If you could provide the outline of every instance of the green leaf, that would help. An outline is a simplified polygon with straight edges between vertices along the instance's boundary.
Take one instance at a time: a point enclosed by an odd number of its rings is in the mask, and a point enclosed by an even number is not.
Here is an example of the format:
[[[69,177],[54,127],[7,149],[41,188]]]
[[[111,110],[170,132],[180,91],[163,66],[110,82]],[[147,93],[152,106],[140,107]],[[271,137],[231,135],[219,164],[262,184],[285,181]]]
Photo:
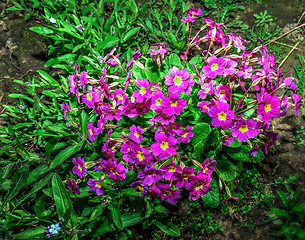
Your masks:
[[[22,232],[15,235],[14,234],[14,238],[19,239],[33,239],[35,236],[38,237],[37,235],[43,235],[39,237],[44,238],[44,232],[45,227],[43,226],[39,226],[39,227],[26,230]]]
[[[224,181],[230,181],[234,179],[237,175],[236,171],[235,170],[234,165],[228,161],[224,160],[218,160],[216,166],[221,176]]]
[[[209,124],[205,123],[200,123],[194,126],[192,131],[196,132],[195,133],[192,139],[191,138],[191,142],[194,146],[195,145],[200,142],[204,140],[208,135],[211,131]]]
[[[132,29],[128,32],[127,33],[122,40],[122,43],[126,42],[126,41],[140,30],[140,27],[137,27]]]
[[[168,221],[156,221],[154,224],[160,229],[164,232],[170,235],[179,237],[180,235],[180,231],[178,227],[177,227],[172,223]]]
[[[297,212],[301,211],[305,211],[305,203],[300,203],[302,204],[297,205],[292,208],[293,211],[299,211]]]
[[[25,95],[21,94],[10,94],[7,96],[14,98],[22,98],[27,100],[32,103],[36,101],[35,100]]]
[[[89,116],[88,113],[84,110],[82,110],[81,118],[82,128],[82,134],[84,134],[86,138],[87,140],[88,138],[88,120]]]
[[[125,213],[124,215],[123,213],[121,220],[122,220],[122,224],[123,228],[126,228],[137,224],[141,222],[144,218],[143,214],[141,213]]]
[[[101,46],[101,50],[109,48],[111,48],[117,45],[119,40],[117,37],[109,36],[101,43],[102,48]]]
[[[305,239],[305,229],[303,228],[302,227],[299,223],[291,223],[290,225],[296,235],[301,239]],[[304,228],[304,225],[303,226]]]
[[[27,180],[26,186],[30,185],[31,184],[42,175],[49,171],[49,167],[46,165],[42,165],[38,167],[30,172],[29,176]]]
[[[70,208],[70,200],[67,193],[62,181],[57,173],[55,173],[52,179],[52,187],[54,200],[57,212],[59,218],[62,217],[64,217],[65,212]]]
[[[114,223],[119,229],[123,229],[122,218],[121,214],[119,209],[113,206],[112,206],[110,210],[111,212],[112,219]]]
[[[112,226],[108,218],[100,224],[97,224],[100,226],[93,232],[92,237],[96,237],[101,236],[104,234],[115,230],[114,226],[113,228]]]
[[[46,27],[39,26],[36,26],[32,27],[29,29],[39,34],[45,36],[49,36],[47,35],[52,34],[54,33],[53,30],[50,29]]]
[[[60,86],[59,82],[52,77],[47,73],[41,70],[37,70],[37,71],[43,79],[47,81],[51,86]]]
[[[29,192],[22,196],[22,197],[19,201],[15,206],[14,209],[15,209],[22,203],[32,195],[39,191],[41,189],[48,183],[49,183],[50,180],[53,174],[54,173],[51,173],[49,174],[38,182],[34,186]]]
[[[146,75],[147,73],[147,78],[149,81],[153,81],[154,83],[158,82],[160,78],[159,73],[159,69],[157,64],[154,60],[150,59],[148,59],[145,63],[145,69],[147,70]]]
[[[171,54],[169,57],[169,62],[170,64],[178,67],[181,66],[181,61],[178,55],[176,54]]]
[[[0,213],[1,213],[3,209],[19,192],[26,184],[28,176],[29,176],[29,170],[27,166],[24,166],[18,170],[11,180],[11,184],[8,192],[5,198],[4,202],[0,207]]]
[[[282,217],[287,217],[288,215],[286,211],[275,207],[273,207],[270,209],[271,211],[272,212],[276,215]]]
[[[285,195],[284,191],[280,190],[277,190],[278,193],[285,207],[287,207],[287,202],[286,193]]]
[[[219,188],[219,187],[216,180],[213,177],[210,186],[212,187],[212,191],[208,192],[205,196],[202,197],[203,200],[208,206],[212,208],[216,208],[218,207],[220,203]]]
[[[75,146],[70,146],[64,150],[62,151],[55,157],[50,165],[50,169],[53,169],[64,162],[67,159],[75,153],[79,151],[80,149],[81,148],[77,145],[73,145]]]
[[[158,213],[169,213],[169,212],[165,207],[161,205],[158,205],[154,207],[154,211]]]

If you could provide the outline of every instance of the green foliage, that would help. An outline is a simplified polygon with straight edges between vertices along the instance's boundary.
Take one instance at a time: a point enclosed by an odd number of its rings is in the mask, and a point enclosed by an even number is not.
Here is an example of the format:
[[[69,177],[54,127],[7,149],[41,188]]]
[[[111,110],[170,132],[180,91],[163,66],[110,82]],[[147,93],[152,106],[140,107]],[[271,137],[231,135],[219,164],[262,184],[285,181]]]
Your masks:
[[[287,195],[283,190],[276,190],[281,200],[284,207],[283,208],[273,207],[270,208],[270,211],[266,212],[266,214],[269,218],[260,224],[260,225],[270,222],[274,222],[274,230],[272,230],[270,234],[279,237],[283,236],[287,239],[305,239],[305,227],[304,229],[305,221],[304,215],[305,209],[305,203],[297,204],[297,201],[301,192],[300,188],[294,192],[290,192],[290,195]]]

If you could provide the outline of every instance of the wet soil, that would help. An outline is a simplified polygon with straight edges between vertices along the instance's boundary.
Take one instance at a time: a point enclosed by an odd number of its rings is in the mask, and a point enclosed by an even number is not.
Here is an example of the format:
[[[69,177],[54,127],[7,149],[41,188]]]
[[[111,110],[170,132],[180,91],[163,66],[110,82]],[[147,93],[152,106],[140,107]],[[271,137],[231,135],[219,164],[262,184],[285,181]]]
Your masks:
[[[3,104],[13,105],[17,103],[7,95],[11,93],[24,93],[23,89],[13,82],[14,79],[21,79],[26,82],[28,79],[38,75],[35,71],[40,69],[45,71],[52,75],[57,73],[50,68],[45,68],[44,65],[47,59],[47,44],[43,37],[29,30],[30,27],[40,25],[39,20],[33,20],[25,21],[23,12],[5,13],[5,9],[9,6],[4,3],[0,3],[0,105],[0,112],[4,112]],[[305,147],[299,147],[293,144],[293,137],[300,128],[305,125],[301,118],[296,116],[293,110],[290,110],[286,116],[278,120],[274,121],[274,130],[280,134],[279,140],[280,144],[274,153],[267,156],[266,160],[257,165],[265,180],[272,182],[276,175],[284,179],[297,173],[299,174],[298,181],[301,192],[300,201],[305,202],[305,175],[302,169],[305,169]],[[246,217],[242,214],[230,216],[221,214],[220,212],[214,215],[215,221],[220,223],[224,230],[223,232],[218,232],[206,239],[273,239],[267,232],[272,226],[272,224],[257,227],[256,225],[265,220],[264,209],[253,209]],[[253,14],[263,12],[267,10],[269,14],[277,18],[276,24],[280,27],[289,29],[300,21],[300,23],[305,23],[305,16],[301,19],[302,14],[305,10],[305,3],[301,0],[290,1],[288,0],[271,0],[261,4],[252,3],[246,6],[246,11],[237,14],[238,17],[251,27],[254,22]],[[302,41],[298,46],[299,50],[295,50],[281,68],[285,70],[284,76],[292,76],[295,74],[293,66],[298,60],[298,56],[301,50],[305,51],[305,45]],[[299,41],[299,37],[289,35],[285,40],[286,43],[293,46]],[[189,203],[180,204],[178,211],[183,215],[187,215],[189,208]],[[253,219],[254,229],[243,226],[248,219]],[[192,6],[198,8],[202,3],[198,1],[194,1]],[[145,233],[141,234],[139,230],[138,239],[145,239]],[[190,235],[184,235],[178,239],[191,239]],[[275,189],[270,189],[269,192],[277,197]],[[278,196],[275,206],[281,206]],[[2,118],[0,125],[6,125]],[[176,239],[172,237],[162,239]]]

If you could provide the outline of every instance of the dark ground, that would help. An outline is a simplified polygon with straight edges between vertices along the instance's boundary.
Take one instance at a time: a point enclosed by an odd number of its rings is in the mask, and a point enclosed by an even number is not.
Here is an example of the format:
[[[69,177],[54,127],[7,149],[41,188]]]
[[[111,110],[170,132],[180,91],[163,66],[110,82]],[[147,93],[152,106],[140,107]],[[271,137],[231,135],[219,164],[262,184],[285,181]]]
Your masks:
[[[47,59],[47,45],[41,36],[29,30],[30,27],[42,24],[36,20],[25,21],[23,12],[14,12],[6,14],[5,9],[9,6],[4,3],[0,3],[0,105],[0,112],[4,112],[3,104],[14,105],[14,100],[6,96],[11,93],[20,93],[24,91],[17,84],[13,83],[13,79],[21,79],[26,82],[29,77],[37,76],[36,70],[40,69],[45,71],[52,75],[57,72],[49,68],[43,67]],[[272,182],[276,175],[285,179],[289,176],[299,173],[298,182],[298,188],[302,189],[300,201],[305,202],[305,176],[304,172],[305,164],[305,147],[299,147],[293,144],[293,137],[300,128],[305,125],[301,120],[292,110],[283,118],[274,121],[274,130],[280,134],[279,145],[274,153],[267,156],[266,160],[257,165],[265,180]],[[214,216],[215,220],[223,227],[224,231],[213,235],[208,239],[265,239],[273,239],[266,231],[273,225],[271,224],[255,227],[253,231],[248,227],[243,227],[242,223],[248,219],[252,219],[254,224],[258,224],[268,218],[264,215],[265,209],[254,209],[247,216],[245,220],[243,215],[224,216],[220,212]],[[305,10],[305,6],[301,4],[301,1],[278,0],[276,1],[268,1],[264,5],[252,4],[245,7],[247,11],[239,13],[239,17],[247,24],[251,26],[255,20],[252,17],[253,13],[259,13],[265,10],[274,17],[278,18],[277,23],[287,31],[299,21],[305,23],[305,16],[300,21],[300,17]],[[294,71],[293,66],[298,60],[298,56],[301,50],[295,50],[282,67],[285,71],[285,76],[294,76]],[[293,33],[286,38],[285,42],[293,46],[299,39],[299,34]],[[266,189],[277,196],[275,206],[281,206],[275,189]],[[300,49],[305,50],[305,45],[302,41],[298,47]],[[194,2],[193,7],[200,8],[200,2]],[[0,126],[5,126],[6,123],[0,118]],[[190,239],[187,234],[178,239]],[[275,174],[270,174],[275,171]]]

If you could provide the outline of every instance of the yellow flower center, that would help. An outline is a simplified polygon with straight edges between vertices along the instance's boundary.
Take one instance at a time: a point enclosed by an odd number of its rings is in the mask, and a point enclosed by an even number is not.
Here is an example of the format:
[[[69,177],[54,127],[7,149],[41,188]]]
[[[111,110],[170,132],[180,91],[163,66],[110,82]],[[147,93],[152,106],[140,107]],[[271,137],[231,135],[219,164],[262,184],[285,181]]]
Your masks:
[[[181,77],[179,76],[175,76],[174,81],[175,85],[179,86],[182,82]]]
[[[218,119],[224,121],[226,120],[227,113],[226,115],[223,111],[217,114],[218,115]]]
[[[140,161],[144,160],[145,158],[144,154],[143,153],[143,152],[138,151],[138,153],[137,157],[139,160]]]
[[[95,185],[96,187],[101,188],[102,186],[101,182],[97,182]]]
[[[196,187],[196,190],[204,188],[203,187],[203,183],[198,183]]]
[[[244,133],[248,131],[248,126],[246,125],[240,125],[242,126],[238,129],[243,133]]]
[[[168,147],[168,142],[162,142],[160,146],[163,150],[167,149]]]
[[[181,135],[184,137],[186,137],[188,133],[189,132],[185,132]]]
[[[90,102],[93,98],[93,97],[91,93],[90,93],[88,95],[87,93],[87,98]]]
[[[93,132],[91,128],[89,131],[89,132],[92,136],[93,134]]]
[[[123,98],[122,94],[118,94],[117,98],[118,96],[118,99],[122,100]]]
[[[81,172],[83,168],[82,165],[79,164],[78,167],[78,168]]]
[[[172,166],[168,168],[168,171],[171,172],[175,172],[176,168]]]
[[[205,92],[203,93],[209,93],[210,89],[211,88],[206,88]]]
[[[202,170],[203,174],[204,173],[208,170],[207,166],[205,166]]]
[[[140,94],[143,95],[146,93],[146,88],[142,87],[140,91]]]
[[[134,135],[138,138],[139,138],[140,134],[137,130]]]
[[[161,105],[162,99],[160,98],[159,97],[156,101],[156,105]]]
[[[218,69],[218,64],[214,63],[211,65],[211,70],[215,71],[216,70]]]
[[[177,105],[177,101],[171,101],[170,105],[172,106],[170,107],[176,107]]]
[[[271,111],[271,104],[266,104],[265,108],[265,112],[267,112]]]
[[[220,95],[224,95],[225,94],[225,90],[220,90]]]

